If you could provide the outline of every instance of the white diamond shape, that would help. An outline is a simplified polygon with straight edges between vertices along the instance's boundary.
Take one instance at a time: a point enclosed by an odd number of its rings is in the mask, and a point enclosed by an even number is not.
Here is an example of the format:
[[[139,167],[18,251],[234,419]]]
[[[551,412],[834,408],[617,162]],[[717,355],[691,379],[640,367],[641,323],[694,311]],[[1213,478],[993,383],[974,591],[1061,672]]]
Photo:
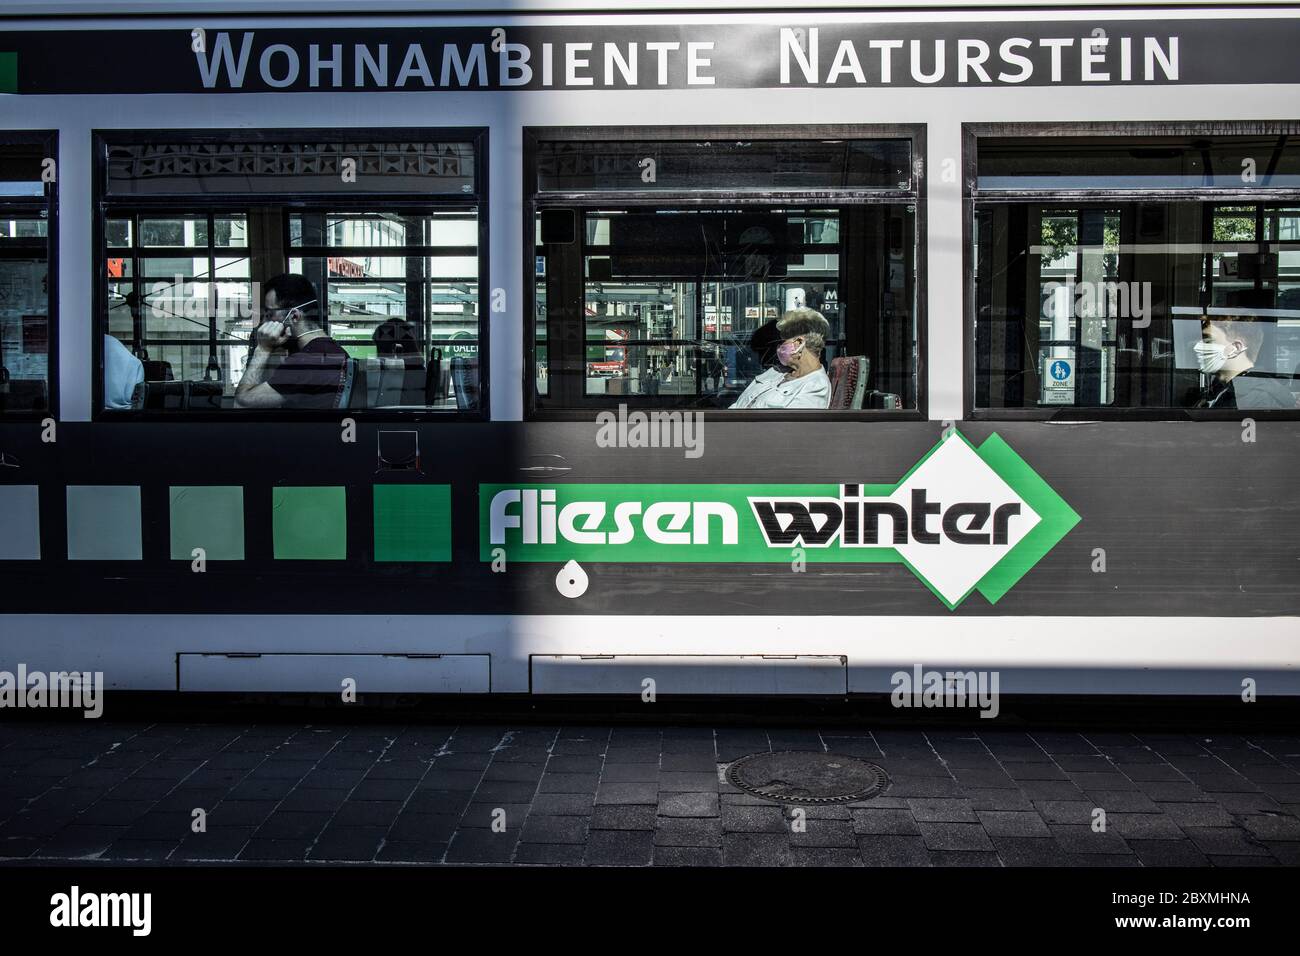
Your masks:
[[[1010,502],[1020,502],[1020,514],[1012,517],[1008,526],[1008,542],[1002,545],[958,543],[941,534],[938,544],[917,543],[909,534],[909,543],[895,547],[915,570],[950,604],[955,604],[1028,533],[1042,520],[1015,491],[958,436],[952,435],[889,497],[911,512],[911,490],[925,488],[929,503],[939,502],[945,509],[958,502],[988,502],[995,512],[999,505]],[[926,527],[933,532],[941,530],[941,514],[929,516]],[[988,534],[992,528],[991,518],[981,531]],[[965,519],[959,527],[966,531],[971,519]]]

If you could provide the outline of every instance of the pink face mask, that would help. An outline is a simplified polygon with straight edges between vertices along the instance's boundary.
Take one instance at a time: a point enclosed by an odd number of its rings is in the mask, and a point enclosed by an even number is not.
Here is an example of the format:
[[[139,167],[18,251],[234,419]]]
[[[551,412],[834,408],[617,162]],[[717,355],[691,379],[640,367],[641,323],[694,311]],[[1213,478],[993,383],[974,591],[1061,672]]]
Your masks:
[[[777,350],[777,358],[780,363],[785,366],[791,366],[795,355],[802,350],[802,345],[796,346],[791,342],[787,341],[782,343]]]

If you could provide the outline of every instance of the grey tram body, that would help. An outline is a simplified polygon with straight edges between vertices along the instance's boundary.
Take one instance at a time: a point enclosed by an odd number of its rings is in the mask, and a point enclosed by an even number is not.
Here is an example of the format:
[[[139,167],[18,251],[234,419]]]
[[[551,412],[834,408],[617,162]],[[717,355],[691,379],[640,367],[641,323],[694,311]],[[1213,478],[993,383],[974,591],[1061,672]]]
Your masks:
[[[335,691],[347,675],[363,690],[463,694],[637,694],[652,676],[660,694],[886,694],[898,670],[998,670],[1002,694],[1238,695],[1249,677],[1262,695],[1300,695],[1300,418],[1260,418],[1256,442],[1243,445],[1241,421],[1002,417],[971,408],[968,163],[973,131],[1161,127],[1300,120],[1300,83],[1292,82],[1042,85],[743,88],[123,93],[0,95],[0,127],[58,132],[57,341],[57,443],[42,443],[38,423],[0,422],[0,449],[21,460],[23,474],[1,480],[41,485],[44,561],[15,571],[0,567],[0,670],[102,671],[108,688],[143,690]],[[349,513],[367,510],[374,453],[339,444],[336,423],[107,421],[95,411],[93,141],[95,131],[288,129],[478,128],[486,131],[484,281],[511,305],[487,323],[483,420],[415,423],[431,480],[451,485],[453,561],[381,575],[360,556],[287,575],[268,562],[193,576],[184,562],[156,560],[129,567],[74,563],[59,556],[63,484],[202,484],[207,474],[259,486],[323,483],[348,486]],[[918,409],[893,415],[809,420],[707,417],[708,454],[597,447],[594,415],[549,421],[526,408],[524,310],[533,269],[525,254],[525,129],[655,127],[919,128]],[[533,481],[538,463],[563,460],[563,481],[675,484],[895,482],[928,453],[950,422],[975,446],[996,432],[1079,514],[1079,523],[994,605],[976,595],[949,610],[901,564],[815,565],[795,575],[784,558],[771,564],[587,564],[591,587],[577,600],[556,591],[556,563],[518,563],[497,575],[479,557],[478,485]],[[459,15],[424,3],[424,11],[354,15],[346,4],[214,6],[203,17],[148,5],[64,4],[48,16],[0,21],[0,37],[11,31],[47,32],[54,53],[59,31],[103,31],[103,71],[112,72],[118,31],[306,31],[356,27],[436,31],[443,27],[562,28],[618,36],[622,27],[676,30],[899,23],[952,34],[1000,23],[1087,37],[1095,25],[1158,20],[1169,34],[1214,19],[1259,26],[1300,16],[1294,6],[1106,5],[1041,8],[905,4],[870,13],[859,9],[769,10],[755,4],[597,13],[531,6]],[[146,551],[166,515],[144,512]],[[376,423],[362,421],[359,448],[374,449]],[[1108,556],[1104,574],[1092,570],[1098,548]]]

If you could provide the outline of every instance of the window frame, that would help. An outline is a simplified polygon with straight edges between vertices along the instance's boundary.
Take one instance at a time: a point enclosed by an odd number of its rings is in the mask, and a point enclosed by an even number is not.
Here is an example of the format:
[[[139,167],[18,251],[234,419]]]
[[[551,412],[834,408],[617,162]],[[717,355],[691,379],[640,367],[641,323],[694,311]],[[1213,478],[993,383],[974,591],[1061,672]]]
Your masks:
[[[204,422],[335,422],[344,417],[372,423],[425,423],[482,422],[490,420],[490,272],[488,127],[314,127],[240,129],[233,134],[213,129],[91,129],[93,172],[92,217],[93,322],[91,332],[93,421]],[[429,213],[444,208],[475,206],[477,223],[479,407],[475,410],[355,408],[315,409],[224,409],[216,411],[107,410],[103,404],[104,374],[103,335],[107,330],[107,260],[114,257],[104,243],[109,207],[133,218],[145,214],[173,215],[247,211],[257,205],[280,205],[284,212],[283,229],[286,270],[296,248],[314,250],[315,246],[290,246],[288,216],[296,210]],[[200,207],[193,196],[175,195],[109,197],[107,190],[109,145],[145,143],[313,142],[344,139],[367,141],[448,141],[474,144],[474,193],[402,194],[370,190],[300,193],[284,192],[203,194]]]
[[[914,204],[915,370],[916,407],[893,411],[882,409],[839,410],[803,409],[722,409],[675,407],[627,402],[627,406],[662,411],[696,411],[716,421],[928,421],[927,328],[926,124],[785,124],[781,125],[549,126],[523,127],[522,214],[524,311],[523,334],[524,421],[590,421],[611,405],[538,409],[536,385],[536,214],[546,208],[571,208],[588,212],[605,208],[708,207],[723,204],[737,208],[787,205],[829,208],[850,205]],[[655,141],[679,139],[733,138],[767,140],[868,139],[908,139],[911,143],[913,190],[880,189],[755,191],[747,190],[694,192],[663,189],[540,193],[537,188],[537,161],[541,141]]]
[[[1277,187],[1246,189],[1206,187],[1179,189],[1013,189],[977,190],[979,139],[1081,137],[1115,140],[1154,136],[1300,136],[1300,121],[1281,120],[1273,121],[1231,121],[962,123],[963,211],[962,215],[963,325],[963,419],[978,421],[1100,422],[1167,421],[1239,421],[1243,419],[1300,421],[1300,409],[1224,409],[1165,407],[1060,406],[1015,408],[980,408],[975,403],[977,391],[976,311],[978,298],[975,285],[974,239],[976,203],[1021,203],[1099,205],[1109,202],[1184,201],[1217,204],[1300,203],[1300,190]]]
[[[58,307],[59,295],[59,231],[58,227],[59,205],[58,187],[59,135],[58,130],[0,130],[0,149],[10,146],[43,146],[45,157],[55,161],[56,179],[44,184],[43,200],[32,197],[16,197],[0,198],[0,211],[36,211],[43,201],[47,231],[46,241],[47,285],[46,295],[47,337],[46,408],[42,409],[0,412],[0,424],[38,422],[47,419],[60,420],[59,359],[60,332]]]

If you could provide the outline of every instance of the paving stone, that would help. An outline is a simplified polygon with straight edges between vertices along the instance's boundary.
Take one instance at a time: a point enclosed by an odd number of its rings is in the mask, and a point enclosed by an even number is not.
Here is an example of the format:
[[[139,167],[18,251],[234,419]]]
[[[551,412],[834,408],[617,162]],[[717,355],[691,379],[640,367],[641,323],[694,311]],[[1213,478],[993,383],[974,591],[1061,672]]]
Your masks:
[[[1033,802],[1020,790],[1010,790],[979,788],[966,789],[966,797],[974,810],[1003,811],[1033,811]]]
[[[780,866],[791,865],[794,860],[794,853],[787,835],[781,834],[746,832],[723,833],[721,845],[722,861],[724,866]]]
[[[304,839],[314,837],[329,823],[332,814],[325,812],[309,812],[277,810],[270,815],[256,831],[253,839]]]
[[[1051,837],[1051,831],[1038,813],[1027,811],[977,811],[977,816],[986,833],[992,837]]]
[[[602,757],[594,755],[552,755],[545,765],[546,773],[600,773],[604,762]]]
[[[506,803],[528,803],[539,789],[535,783],[511,781],[483,781],[474,792],[473,800],[477,802]],[[551,790],[545,792],[561,792]],[[571,790],[565,792],[576,792]]]
[[[1034,808],[1047,823],[1074,824],[1091,824],[1096,805],[1093,801],[1080,800],[1068,801],[1040,800],[1034,802]]]
[[[531,802],[531,812],[541,815],[558,816],[589,816],[593,810],[593,796],[589,794],[563,794],[539,793]]]
[[[651,804],[657,806],[659,790],[657,785],[652,783],[602,783],[596,792],[595,801],[597,805],[607,804],[624,805]]]
[[[1139,790],[1125,791],[1087,790],[1085,794],[1087,800],[1094,802],[1096,806],[1105,810],[1109,814],[1113,812],[1142,813],[1159,813],[1161,807],[1147,795]]]
[[[527,817],[532,805],[528,803],[510,803],[474,802],[468,806],[460,820],[459,828],[464,829],[490,828],[504,817],[506,829],[517,829]]]
[[[720,845],[722,830],[720,818],[698,819],[658,817],[654,837],[655,846],[702,846],[715,847]]]
[[[653,853],[653,864],[657,866],[710,867],[722,865],[723,857],[721,848],[695,847],[656,846]]]
[[[590,866],[644,866],[650,864],[655,846],[653,832],[636,830],[591,830],[587,841],[584,863]]]
[[[447,850],[447,843],[421,842],[401,842],[389,840],[385,842],[374,858],[379,861],[395,863],[426,864],[441,862]]]
[[[254,827],[225,827],[217,828],[209,827],[208,832],[199,834],[192,833],[184,839],[168,859],[174,860],[193,861],[197,860],[226,861],[235,860],[243,848],[253,836]]]
[[[503,763],[495,761],[484,773],[484,781],[506,781],[530,783],[535,785],[541,778],[543,774],[543,763]]]
[[[901,775],[893,777],[888,792],[890,796],[900,798],[959,798],[963,796],[963,786],[951,777],[922,777]]]
[[[711,751],[707,754],[694,755],[690,754],[682,754],[672,755],[664,754],[660,763],[660,769],[667,772],[698,772],[712,774],[716,779],[717,769],[717,763]]]
[[[542,816],[532,813],[527,818],[520,840],[524,843],[543,843],[582,844],[586,841],[589,818],[573,816]]]
[[[99,859],[106,860],[134,860],[156,862],[167,859],[179,844],[179,840],[154,840],[120,839],[100,854]]]
[[[550,866],[577,866],[583,863],[585,845],[581,843],[562,844],[556,843],[528,843],[520,842],[515,849],[514,864],[530,864]]]
[[[636,764],[616,764],[605,766],[600,775],[600,780],[607,783],[622,782],[633,782],[658,783],[661,771],[657,764],[638,763]]]
[[[919,835],[915,836],[899,834],[872,834],[859,836],[859,854],[865,866],[895,866],[922,867],[930,865],[930,856],[923,838]]]
[[[1219,793],[1212,796],[1205,795],[1206,800],[1212,799],[1216,803],[1231,813],[1281,812],[1283,806],[1264,793]]]
[[[913,816],[917,821],[978,823],[979,819],[966,799],[908,799],[908,806]]]
[[[716,771],[704,772],[687,772],[661,771],[658,784],[660,792],[719,792],[719,781]]]
[[[855,832],[860,835],[874,834],[919,835],[919,830],[910,809],[873,807],[871,808],[856,808],[851,811]]]
[[[1090,825],[1048,824],[1053,836],[1069,854],[1119,854],[1128,852],[1127,844],[1120,835],[1110,830],[1103,832],[1094,831]]]
[[[719,799],[717,793],[700,793],[696,792],[676,793],[669,793],[661,791],[658,800],[658,815],[662,817],[719,817]]]
[[[1206,856],[1188,839],[1178,840],[1161,840],[1133,839],[1126,840],[1144,866],[1161,867],[1208,866],[1209,862]]]
[[[346,801],[347,791],[326,789],[305,789],[300,786],[291,792],[276,806],[279,811],[293,811],[334,813]]]
[[[770,804],[759,806],[747,806],[725,805],[721,807],[721,815],[722,827],[725,832],[754,832],[787,833],[789,829],[784,817],[782,807]]]
[[[1261,814],[1241,814],[1237,820],[1257,838],[1262,841],[1300,841],[1300,820],[1288,815],[1259,813]]]
[[[307,852],[307,859],[322,861],[364,862],[373,860],[389,828],[378,826],[342,826],[332,823],[319,836]]]
[[[35,855],[42,858],[56,858],[73,859],[97,856],[116,842],[126,837],[129,828],[122,826],[84,825],[71,825],[63,828],[41,845]]]
[[[931,866],[938,867],[1000,867],[1004,865],[996,851],[957,851],[944,850],[931,852]]]
[[[1166,802],[1207,802],[1212,799],[1192,783],[1185,781],[1134,781],[1139,791],[1145,794],[1157,803]]]
[[[308,838],[269,839],[254,836],[242,848],[237,859],[243,861],[300,862],[306,859],[313,840]]]
[[[395,820],[401,811],[401,804],[393,801],[359,801],[349,800],[340,806],[331,823],[341,826],[377,826],[387,829]],[[219,815],[225,807],[219,807],[214,816]]]
[[[1235,827],[1189,827],[1182,828],[1189,838],[1207,855],[1236,855],[1259,856],[1269,855],[1267,849],[1254,841],[1246,831]]]
[[[1027,797],[1036,802],[1041,801],[1080,801],[1086,799],[1084,793],[1070,781],[1042,780],[1020,780],[1020,789]]]
[[[848,848],[856,851],[858,837],[855,833],[852,821],[828,820],[804,820],[804,830],[800,832],[791,827],[790,842],[793,847]]]
[[[932,850],[992,850],[993,846],[982,826],[978,823],[938,822],[918,821],[918,827],[927,847]]]
[[[449,863],[507,863],[511,861],[520,835],[520,829],[508,829],[500,833],[483,827],[457,830],[449,845],[445,859]]]
[[[656,805],[599,805],[591,808],[590,826],[592,830],[637,830],[652,831],[656,824]]]
[[[482,779],[482,771],[474,770],[442,770],[435,762],[435,768],[418,782],[417,788],[444,791],[474,791]]]
[[[1158,803],[1158,810],[1179,826],[1195,826],[1226,827],[1234,825],[1232,817],[1220,806],[1213,803],[1206,802],[1202,803]]]
[[[151,804],[134,801],[114,800],[101,800],[92,805],[76,817],[76,822],[85,825],[125,825],[135,822],[149,811]]]
[[[387,841],[416,844],[447,844],[461,822],[457,815],[449,814],[435,814],[405,811],[395,821],[385,837]]]
[[[600,781],[598,775],[594,774],[558,773],[546,773],[541,778],[535,792],[544,793],[592,794],[596,792]]]
[[[415,787],[415,780],[407,779],[377,779],[365,778],[350,794],[348,799],[360,801],[404,801]],[[249,786],[242,783],[236,790]],[[287,794],[287,790],[279,796]]]
[[[1185,835],[1176,822],[1169,817],[1159,813],[1114,813],[1108,812],[1106,817],[1107,829],[1116,833],[1127,841],[1133,839],[1166,839],[1175,840],[1184,839]]]

